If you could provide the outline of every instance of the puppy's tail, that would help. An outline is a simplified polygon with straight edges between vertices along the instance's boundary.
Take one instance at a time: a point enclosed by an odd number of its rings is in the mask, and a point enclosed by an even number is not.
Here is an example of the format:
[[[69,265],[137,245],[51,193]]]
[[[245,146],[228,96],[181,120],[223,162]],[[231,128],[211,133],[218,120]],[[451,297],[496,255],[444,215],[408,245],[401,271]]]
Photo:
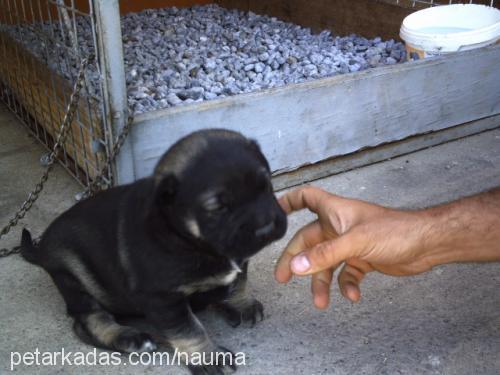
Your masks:
[[[31,234],[27,229],[23,229],[22,233],[21,244],[21,254],[24,259],[30,263],[40,265],[40,258],[38,252],[38,248],[34,245]]]

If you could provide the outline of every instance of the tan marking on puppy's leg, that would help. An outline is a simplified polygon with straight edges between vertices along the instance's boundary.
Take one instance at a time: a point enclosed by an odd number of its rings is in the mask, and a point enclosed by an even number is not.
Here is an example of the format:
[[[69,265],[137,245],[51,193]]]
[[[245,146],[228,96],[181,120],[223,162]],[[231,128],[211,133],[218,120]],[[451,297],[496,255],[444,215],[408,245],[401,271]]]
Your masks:
[[[194,353],[206,353],[215,350],[215,346],[208,336],[204,327],[197,317],[190,311],[190,325],[187,330],[179,332],[171,332],[169,331],[165,333],[166,339],[169,345],[181,352],[186,353],[190,355]]]
[[[134,328],[118,324],[114,319],[113,316],[105,311],[97,311],[80,317],[79,321],[83,326],[87,335],[89,335],[91,340],[104,347],[125,352],[137,352],[152,351],[157,348],[153,341],[147,336],[141,333]]]
[[[246,285],[247,279],[246,274],[242,274],[238,278],[229,296],[222,302],[217,305],[220,311],[226,320],[231,326],[236,327],[245,322],[249,323],[253,327],[257,321],[262,321],[264,317],[262,304],[257,300],[246,295]]]
[[[93,335],[100,342],[106,346],[111,347],[119,335],[126,328],[121,326],[113,319],[111,315],[102,311],[89,314],[83,319],[85,326],[89,333]]]
[[[124,216],[120,216],[118,219],[117,234],[117,247],[119,264],[122,268],[126,275],[126,284],[128,288],[132,291],[136,289],[137,285],[137,276],[134,271],[129,255],[131,250],[127,242],[125,232],[126,234],[126,224]]]
[[[176,349],[180,352],[190,355],[194,353],[206,353],[211,351],[214,347],[213,343],[209,340],[208,336],[201,336],[199,337],[183,338],[181,337],[168,340],[170,346]]]
[[[229,297],[225,299],[223,303],[229,304],[231,306],[238,309],[248,306],[249,299],[246,294],[247,279],[246,275],[240,275],[237,280],[236,284],[235,284]]]
[[[166,341],[178,354],[178,358],[190,368],[193,373],[205,373],[210,374],[214,373],[221,374],[233,373],[236,369],[236,365],[234,362],[234,354],[224,347],[219,347],[211,341],[201,323],[188,306],[188,321],[181,326],[164,332]],[[199,358],[204,358],[201,364]]]
[[[67,250],[63,248],[59,251],[62,253],[60,260],[64,268],[68,270],[84,287],[87,293],[93,297],[103,305],[107,306],[110,303],[108,295],[102,286],[97,281],[94,276],[89,270],[88,268],[78,255],[74,254],[71,250]]]

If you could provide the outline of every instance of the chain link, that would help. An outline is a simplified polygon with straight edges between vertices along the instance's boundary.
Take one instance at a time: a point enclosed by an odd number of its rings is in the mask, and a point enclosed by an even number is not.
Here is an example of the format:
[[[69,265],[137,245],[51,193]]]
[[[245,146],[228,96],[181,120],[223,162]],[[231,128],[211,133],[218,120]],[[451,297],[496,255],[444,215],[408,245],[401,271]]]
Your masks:
[[[46,169],[39,181],[24,203],[14,216],[0,232],[0,239],[10,231],[12,227],[16,226],[31,208],[41,193],[59,153],[63,146],[69,133],[70,126],[73,121],[78,105],[82,88],[85,81],[85,70],[91,58],[86,58],[81,61],[77,78],[70,98],[70,102],[52,150],[46,157],[45,162]],[[104,167],[99,172],[93,181],[89,185],[83,194],[84,198],[94,195],[96,192],[110,187],[110,183],[105,181],[104,174],[112,168],[112,165],[127,137],[134,119],[133,117],[134,109],[129,110],[129,116],[127,121],[121,132],[113,144],[111,152]],[[5,248],[0,248],[0,258],[15,254],[20,252],[20,246],[16,246],[9,249]],[[39,238],[33,242],[37,243]]]
[[[21,246],[17,245],[19,246],[15,246],[9,249],[10,248],[1,248],[0,251],[0,258],[7,257],[7,256],[19,253],[21,249]]]
[[[104,177],[107,171],[110,171],[115,160],[120,150],[128,136],[134,120],[135,106],[129,109],[127,121],[120,133],[113,144],[112,149],[108,158],[106,165],[102,168],[94,179],[84,191],[82,194],[82,199],[92,196],[99,191],[106,189],[110,187],[112,183],[105,181]]]

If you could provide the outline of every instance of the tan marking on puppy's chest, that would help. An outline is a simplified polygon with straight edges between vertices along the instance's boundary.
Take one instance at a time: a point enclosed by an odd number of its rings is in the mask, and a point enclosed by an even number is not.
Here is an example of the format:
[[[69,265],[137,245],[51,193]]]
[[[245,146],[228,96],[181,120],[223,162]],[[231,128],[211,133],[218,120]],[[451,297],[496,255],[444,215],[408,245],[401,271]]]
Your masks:
[[[237,276],[241,271],[239,268],[234,268],[227,272],[215,275],[206,278],[189,284],[183,285],[178,288],[178,291],[188,295],[198,292],[202,292],[210,290],[219,287],[229,285],[235,280]]]

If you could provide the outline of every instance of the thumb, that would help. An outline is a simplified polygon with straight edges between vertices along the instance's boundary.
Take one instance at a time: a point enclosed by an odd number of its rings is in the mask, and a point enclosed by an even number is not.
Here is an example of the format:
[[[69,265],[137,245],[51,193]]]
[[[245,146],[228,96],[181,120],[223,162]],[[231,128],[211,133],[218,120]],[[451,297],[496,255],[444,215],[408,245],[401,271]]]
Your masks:
[[[335,239],[323,242],[306,251],[301,252],[291,259],[290,264],[292,272],[298,275],[307,275],[316,273],[327,269],[336,268],[346,260],[356,256],[356,252],[352,245],[353,242],[348,234]]]

